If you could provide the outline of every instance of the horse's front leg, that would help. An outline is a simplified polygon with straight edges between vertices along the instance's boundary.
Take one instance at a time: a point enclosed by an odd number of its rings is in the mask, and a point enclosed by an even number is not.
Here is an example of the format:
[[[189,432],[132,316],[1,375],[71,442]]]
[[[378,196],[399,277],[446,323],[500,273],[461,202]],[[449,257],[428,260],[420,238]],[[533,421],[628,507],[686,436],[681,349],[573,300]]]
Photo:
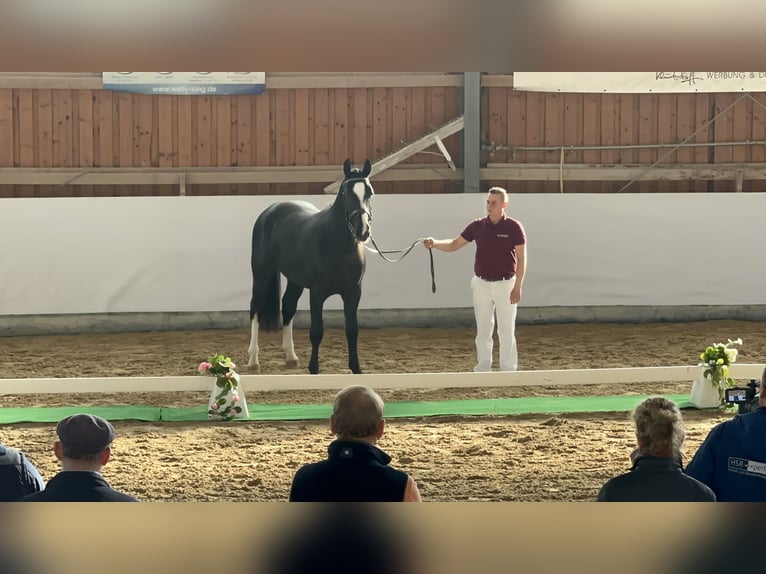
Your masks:
[[[345,327],[348,349],[349,360],[348,365],[352,373],[357,374],[362,374],[359,362],[357,346],[358,328],[357,311],[361,296],[361,286],[358,284],[356,288],[342,295],[344,307]]]
[[[298,301],[304,288],[288,281],[288,283],[282,301],[283,332],[282,335],[282,346],[286,359],[285,365],[289,368],[293,368],[298,366],[298,359],[294,349],[293,332],[293,320],[296,313]]]
[[[311,319],[310,332],[310,340],[312,347],[311,355],[308,367],[311,374],[317,374],[319,371],[319,357],[318,353],[319,347],[323,338],[323,305],[327,295],[315,293],[315,290],[310,290],[310,315]]]

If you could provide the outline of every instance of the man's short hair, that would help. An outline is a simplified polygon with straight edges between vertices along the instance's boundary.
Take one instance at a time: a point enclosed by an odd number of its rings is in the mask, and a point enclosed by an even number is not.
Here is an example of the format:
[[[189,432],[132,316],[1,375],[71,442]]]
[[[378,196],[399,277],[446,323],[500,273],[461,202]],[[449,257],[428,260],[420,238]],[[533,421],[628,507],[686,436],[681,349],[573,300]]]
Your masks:
[[[494,187],[490,187],[488,191],[489,194],[498,195],[502,195],[503,201],[504,203],[508,201],[508,194],[507,190],[501,187],[495,186]]]
[[[644,440],[646,452],[653,452],[665,450],[669,450],[675,453],[679,452],[685,437],[681,412],[675,403],[663,397],[651,397],[641,402],[632,412],[632,416],[636,429],[636,435]]]
[[[115,431],[110,422],[100,417],[88,414],[75,414],[63,419],[57,424],[56,431],[62,446],[63,456],[67,458],[88,460],[96,458],[110,446],[115,437]]]
[[[333,420],[335,433],[340,438],[352,439],[374,436],[383,417],[384,403],[380,396],[368,386],[353,385],[345,388],[336,395],[333,406]]]

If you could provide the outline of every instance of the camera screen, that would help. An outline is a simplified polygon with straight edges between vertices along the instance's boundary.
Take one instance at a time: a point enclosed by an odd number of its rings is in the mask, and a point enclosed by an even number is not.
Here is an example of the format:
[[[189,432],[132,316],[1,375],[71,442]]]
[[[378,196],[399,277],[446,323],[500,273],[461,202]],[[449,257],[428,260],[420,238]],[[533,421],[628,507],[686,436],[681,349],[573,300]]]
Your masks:
[[[745,402],[747,399],[746,393],[746,389],[732,389],[726,391],[726,400],[733,403],[740,402]]]

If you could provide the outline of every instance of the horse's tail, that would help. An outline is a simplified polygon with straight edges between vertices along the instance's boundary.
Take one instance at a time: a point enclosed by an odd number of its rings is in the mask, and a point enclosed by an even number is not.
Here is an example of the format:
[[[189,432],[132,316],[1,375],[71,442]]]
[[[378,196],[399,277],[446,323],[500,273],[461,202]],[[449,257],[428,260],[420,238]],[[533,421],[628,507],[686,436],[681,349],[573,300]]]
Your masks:
[[[275,331],[279,329],[280,307],[280,273],[275,271],[266,281],[260,284],[260,290],[254,281],[250,310],[251,321],[256,313],[257,315],[260,328],[266,331]]]
[[[263,237],[264,224],[263,219],[265,214],[261,214],[253,227],[251,259],[252,281],[252,295],[250,305],[250,318],[251,322],[257,314],[259,327],[266,331],[277,331],[279,326],[280,306],[280,272],[275,270],[271,265],[265,263],[268,259],[268,254],[263,251],[269,248]]]

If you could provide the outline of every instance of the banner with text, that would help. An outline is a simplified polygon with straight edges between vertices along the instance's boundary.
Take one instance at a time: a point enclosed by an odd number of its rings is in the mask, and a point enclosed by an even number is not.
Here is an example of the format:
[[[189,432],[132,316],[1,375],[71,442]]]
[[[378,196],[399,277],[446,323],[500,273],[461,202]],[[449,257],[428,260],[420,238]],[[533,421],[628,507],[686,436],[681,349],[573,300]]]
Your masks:
[[[107,90],[124,91],[147,94],[186,95],[227,95],[260,94],[265,91],[265,72],[102,72],[102,78],[103,88]]]
[[[766,91],[766,72],[514,72],[514,89],[522,91],[600,93],[684,93],[707,92],[749,92]]]

